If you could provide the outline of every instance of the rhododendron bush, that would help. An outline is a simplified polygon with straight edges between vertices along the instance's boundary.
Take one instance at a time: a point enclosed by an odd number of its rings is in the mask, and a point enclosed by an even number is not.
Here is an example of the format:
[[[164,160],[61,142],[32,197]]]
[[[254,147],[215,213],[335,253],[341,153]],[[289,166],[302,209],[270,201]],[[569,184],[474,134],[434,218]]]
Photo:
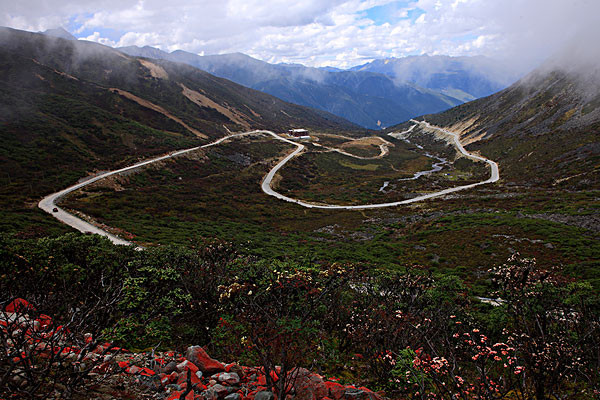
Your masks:
[[[474,295],[473,283],[451,274],[433,273],[419,266],[398,270],[379,270],[375,265],[344,265],[302,261],[259,259],[238,254],[232,246],[219,242],[206,242],[190,248],[168,247],[141,251],[117,246],[93,236],[67,235],[56,239],[20,240],[0,238],[0,310],[4,310],[0,332],[0,394],[13,393],[42,397],[57,390],[67,396],[90,382],[110,376],[111,370],[102,366],[123,347],[134,352],[147,348],[181,352],[189,346],[202,346],[219,360],[257,366],[265,380],[261,384],[281,399],[298,395],[299,371],[309,370],[324,377],[330,392],[343,396],[343,385],[359,383],[393,398],[447,399],[592,399],[600,397],[600,300],[592,285],[564,275],[562,269],[540,269],[533,260],[516,257],[477,276],[478,284],[493,301],[483,302]]]
[[[473,309],[483,307],[477,300],[466,297],[467,287],[452,277],[434,278],[414,271],[373,279],[363,284],[354,299],[343,334],[355,345],[369,364],[369,371],[376,371],[379,383],[396,396],[418,398],[474,398],[497,399],[507,398],[539,399],[575,395],[585,398],[594,398],[598,395],[600,338],[598,294],[588,284],[578,283],[561,276],[559,272],[538,269],[534,261],[514,256],[504,265],[491,269],[489,275],[499,300],[496,305],[485,305],[490,313],[501,316],[502,326],[489,329],[493,337],[485,332],[489,321],[481,321]]]

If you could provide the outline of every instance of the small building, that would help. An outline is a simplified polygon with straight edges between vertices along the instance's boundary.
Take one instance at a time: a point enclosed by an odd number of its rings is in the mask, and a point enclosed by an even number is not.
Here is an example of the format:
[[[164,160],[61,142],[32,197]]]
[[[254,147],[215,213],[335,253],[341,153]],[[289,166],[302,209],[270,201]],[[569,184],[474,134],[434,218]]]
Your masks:
[[[294,138],[299,139],[309,139],[311,138],[309,134],[308,135],[308,130],[304,129],[291,129],[288,131],[288,135]]]

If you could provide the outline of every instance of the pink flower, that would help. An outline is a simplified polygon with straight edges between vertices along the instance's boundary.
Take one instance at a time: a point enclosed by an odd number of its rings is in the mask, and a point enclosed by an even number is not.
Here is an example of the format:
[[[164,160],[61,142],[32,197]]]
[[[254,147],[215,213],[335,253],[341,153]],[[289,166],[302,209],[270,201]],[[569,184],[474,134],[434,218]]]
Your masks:
[[[521,366],[517,366],[515,369],[515,375],[517,375],[521,373],[524,369],[525,368]]]

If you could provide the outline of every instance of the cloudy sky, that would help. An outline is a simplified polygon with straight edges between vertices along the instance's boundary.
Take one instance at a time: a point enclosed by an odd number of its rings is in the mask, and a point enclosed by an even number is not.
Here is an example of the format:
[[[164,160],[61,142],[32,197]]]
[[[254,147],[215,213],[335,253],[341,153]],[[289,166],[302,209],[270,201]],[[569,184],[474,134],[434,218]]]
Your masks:
[[[467,55],[485,55],[506,60],[523,69],[534,67],[554,52],[581,27],[598,25],[597,20],[600,10],[600,0],[428,0],[408,1],[386,0],[43,0],[1,0],[0,25],[32,31],[38,31],[61,26],[79,38],[95,41],[112,46],[147,45],[170,51],[181,49],[200,54],[242,52],[269,62],[301,63],[306,65],[348,67],[379,58],[424,54]]]

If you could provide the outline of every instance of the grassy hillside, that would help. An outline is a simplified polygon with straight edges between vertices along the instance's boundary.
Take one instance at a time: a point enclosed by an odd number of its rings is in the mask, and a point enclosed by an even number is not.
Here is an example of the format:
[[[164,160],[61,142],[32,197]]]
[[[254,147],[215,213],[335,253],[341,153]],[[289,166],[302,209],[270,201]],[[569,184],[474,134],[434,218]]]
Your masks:
[[[41,196],[64,187],[93,172],[124,166],[136,161],[173,150],[202,144],[233,131],[263,128],[282,130],[294,127],[318,127],[325,130],[356,129],[354,125],[333,115],[284,102],[274,97],[241,86],[186,65],[144,60],[127,56],[110,48],[89,42],[71,41],[44,35],[2,28],[0,32],[0,170],[0,181],[2,230],[27,232],[41,228],[62,231],[60,227],[36,209],[35,205]]]
[[[237,244],[242,253],[269,259],[274,258],[292,260],[312,259],[321,262],[363,262],[389,270],[400,270],[415,263],[427,270],[457,274],[474,286],[481,296],[487,293],[486,270],[493,264],[502,264],[512,253],[535,258],[542,267],[563,266],[568,273],[589,279],[600,289],[600,243],[594,225],[586,225],[596,211],[593,192],[569,193],[527,188],[488,185],[456,195],[402,207],[356,211],[308,209],[267,196],[260,189],[261,180],[274,163],[292,147],[266,138],[240,138],[136,173],[96,184],[69,196],[61,205],[84,213],[100,224],[123,230],[134,235],[133,240],[147,246],[174,244],[189,246],[197,241],[216,238]],[[313,200],[327,200],[335,203],[358,202],[381,202],[436,188],[443,184],[447,174],[467,177],[468,165],[456,164],[433,176],[411,181],[400,181],[407,173],[392,170],[389,164],[394,160],[398,168],[430,168],[416,165],[426,160],[411,155],[400,141],[396,141],[391,156],[378,160],[360,160],[342,157],[337,153],[308,153],[286,165],[277,181],[278,190]],[[385,178],[391,183],[383,192],[379,191]]]
[[[428,121],[461,133],[462,141],[471,144],[466,148],[480,152],[500,163],[502,179],[509,183],[588,189],[599,189],[600,151],[600,97],[599,93],[600,83],[588,80],[572,73],[542,69],[535,72],[508,88],[494,95],[465,104],[439,114],[423,116]]]

